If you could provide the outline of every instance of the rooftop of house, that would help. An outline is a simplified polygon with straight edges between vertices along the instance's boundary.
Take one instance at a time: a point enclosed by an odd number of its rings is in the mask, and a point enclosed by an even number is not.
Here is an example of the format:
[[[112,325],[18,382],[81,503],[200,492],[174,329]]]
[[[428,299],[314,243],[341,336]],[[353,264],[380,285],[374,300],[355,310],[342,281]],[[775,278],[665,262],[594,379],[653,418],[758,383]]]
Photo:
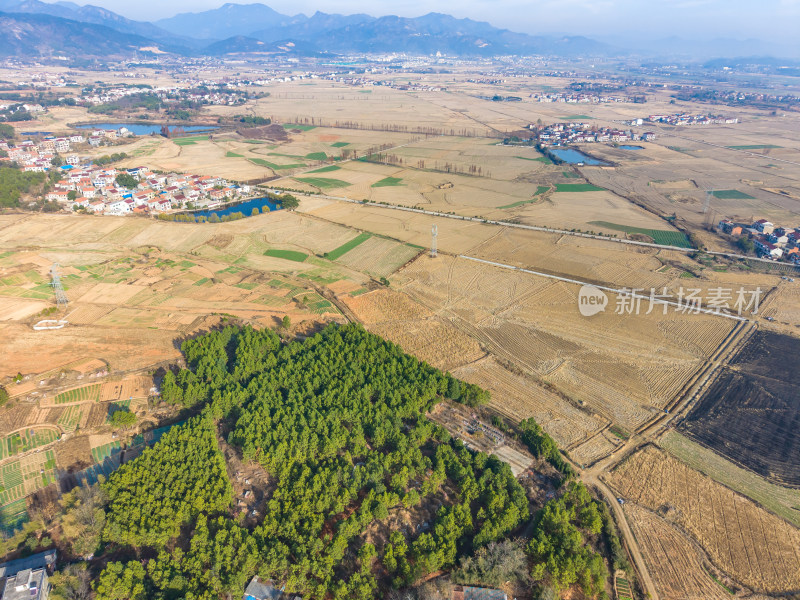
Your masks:
[[[456,585],[453,589],[452,596],[452,600],[507,600],[507,594],[501,590],[495,589]]]
[[[30,570],[40,568],[47,568],[51,570],[54,568],[57,554],[55,549],[0,564],[0,577],[10,577],[23,570]]]
[[[13,576],[8,577],[5,581],[3,588],[2,600],[36,600],[42,597],[42,589],[47,594],[46,572],[45,568],[32,569],[25,569],[20,571]]]

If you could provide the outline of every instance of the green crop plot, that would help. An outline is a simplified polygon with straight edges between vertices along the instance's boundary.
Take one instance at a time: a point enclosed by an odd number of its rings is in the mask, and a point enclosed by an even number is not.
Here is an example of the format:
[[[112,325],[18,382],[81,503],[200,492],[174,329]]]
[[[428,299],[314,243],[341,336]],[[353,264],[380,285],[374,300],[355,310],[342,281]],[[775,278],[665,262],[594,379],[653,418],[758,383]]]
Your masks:
[[[333,147],[336,148],[341,148],[350,145],[349,143],[345,142],[336,142],[330,145]]]
[[[295,180],[308,184],[321,189],[327,189],[347,187],[353,184],[348,182],[332,178],[312,177],[295,177]]]
[[[546,164],[553,164],[549,158],[545,156],[541,156],[534,158],[518,156],[514,157],[521,160],[536,162],[540,162]]]
[[[227,151],[225,156],[228,158],[243,158],[243,155],[231,151]]]
[[[27,429],[23,431],[11,434],[3,438],[0,442],[0,459],[10,457],[22,452],[26,452],[33,449],[50,443],[59,439],[60,435],[55,429]]]
[[[180,146],[191,145],[195,144],[200,141],[205,141],[209,139],[209,135],[200,135],[196,136],[189,136],[180,138],[176,138],[171,141]]]
[[[538,186],[533,198],[528,200],[524,200],[512,203],[511,204],[498,207],[500,209],[506,209],[513,208],[527,204],[537,202],[536,196],[538,196],[549,190],[551,186]]]
[[[73,405],[66,408],[65,412],[60,416],[57,422],[59,426],[63,428],[65,432],[72,432],[78,427],[82,414],[81,406],[77,405]]]
[[[274,170],[285,170],[305,167],[306,165],[301,163],[297,163],[284,165],[273,163],[264,159],[256,158],[249,158],[248,160],[253,163],[262,166],[267,167]]]
[[[768,149],[772,149],[783,148],[777,145],[771,144],[754,144],[752,145],[740,145],[726,146],[730,149],[741,150],[749,150]]]
[[[401,185],[402,179],[393,177],[387,177],[371,185],[372,188],[386,187],[399,186]]]
[[[592,117],[587,115],[579,114],[575,114],[577,115],[572,115],[561,117],[558,118],[561,120],[591,120],[594,118]]]
[[[585,183],[579,184],[556,184],[556,192],[581,192],[604,191],[604,188],[599,187],[591,184]]]
[[[24,523],[28,522],[29,518],[25,499],[20,499],[4,505],[0,507],[0,530],[7,535],[11,535],[16,531],[20,529]]]
[[[692,248],[687,236],[680,232],[676,231],[648,229],[628,226],[602,221],[591,221],[590,224],[613,230],[620,231],[630,234],[641,234],[652,238],[655,244],[673,246],[685,248]]]
[[[313,125],[305,125],[288,123],[283,125],[283,127],[288,130],[296,129],[304,132],[312,130],[317,127]]]
[[[96,463],[102,463],[107,458],[120,451],[120,442],[116,441],[91,449],[91,453]]]
[[[304,262],[308,258],[307,254],[298,251],[274,249],[269,249],[263,254],[266,256],[298,262]]]
[[[755,199],[753,196],[737,190],[716,190],[712,192],[713,196],[719,199]]]
[[[90,401],[95,402],[99,401],[101,386],[101,384],[94,384],[92,385],[74,389],[63,392],[57,395],[54,400],[56,404],[80,402],[85,402]]]
[[[370,233],[361,233],[355,238],[333,250],[325,256],[330,260],[336,260],[365,241],[372,237]]]
[[[575,179],[580,177],[579,175],[573,172],[567,171],[563,171],[562,174],[565,178],[571,179]]]
[[[336,171],[341,170],[341,167],[340,167],[336,165],[332,165],[324,167],[309,172],[309,174],[323,173]]]
[[[328,156],[325,152],[315,152],[307,154],[304,158],[306,159],[318,161],[323,161],[327,160]]]

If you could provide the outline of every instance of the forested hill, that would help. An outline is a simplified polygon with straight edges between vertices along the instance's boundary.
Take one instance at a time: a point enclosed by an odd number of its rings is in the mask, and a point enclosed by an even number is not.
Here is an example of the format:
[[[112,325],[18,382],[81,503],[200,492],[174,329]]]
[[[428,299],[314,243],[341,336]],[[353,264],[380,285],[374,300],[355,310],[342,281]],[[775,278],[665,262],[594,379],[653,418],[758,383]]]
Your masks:
[[[507,465],[496,458],[469,450],[424,415],[445,396],[474,405],[487,399],[486,392],[443,373],[402,352],[400,348],[354,325],[332,326],[302,342],[283,343],[273,331],[230,327],[182,343],[188,368],[164,376],[162,399],[194,410],[199,415],[167,433],[157,445],[117,471],[89,500],[68,496],[65,535],[76,553],[98,552],[97,564],[106,565],[93,581],[98,600],[211,599],[239,596],[252,575],[274,580],[307,599],[383,599],[391,589],[412,585],[426,574],[457,567],[463,581],[489,580],[482,555],[499,551],[517,557],[511,562],[493,560],[493,577],[532,579],[565,587],[577,583],[590,595],[601,593],[607,574],[604,561],[586,542],[597,543],[604,522],[599,507],[580,484],[566,483],[564,496],[550,503],[533,524],[536,535],[526,549],[519,541],[491,544],[517,534],[529,524],[529,500]],[[228,430],[228,441],[269,474],[269,496],[259,510],[258,524],[247,527],[235,514],[239,511],[216,436]],[[530,434],[538,440],[545,434],[533,428]]]

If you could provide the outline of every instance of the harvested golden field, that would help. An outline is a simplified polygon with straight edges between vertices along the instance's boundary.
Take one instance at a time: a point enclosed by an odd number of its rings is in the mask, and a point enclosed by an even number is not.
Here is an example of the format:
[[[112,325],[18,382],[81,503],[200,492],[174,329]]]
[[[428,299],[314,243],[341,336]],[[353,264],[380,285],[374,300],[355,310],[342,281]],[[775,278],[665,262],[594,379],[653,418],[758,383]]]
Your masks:
[[[409,246],[389,239],[374,236],[343,255],[337,262],[365,273],[378,277],[387,277],[420,253],[422,249]]]
[[[394,276],[397,287],[435,314],[446,318],[492,353],[511,364],[528,376],[551,385],[578,406],[601,417],[601,422],[615,422],[630,433],[662,411],[684,384],[733,329],[733,321],[706,315],[683,315],[655,310],[647,316],[646,308],[639,314],[616,314],[612,308],[588,319],[578,313],[578,286],[457,258],[442,256],[435,259],[422,255]],[[616,299],[612,293],[610,302],[613,307]]]
[[[730,600],[730,593],[713,580],[705,568],[703,555],[679,530],[649,510],[632,503],[627,503],[624,511],[639,544],[651,576],[658,590],[659,596],[665,600]]]
[[[715,565],[736,581],[757,591],[776,593],[800,589],[800,531],[746,498],[712,480],[652,446],[648,446],[625,460],[608,475],[608,481],[624,499],[638,503],[651,510],[664,513],[690,534],[708,554]]]
[[[505,368],[494,357],[488,357],[482,360],[462,366],[452,371],[453,375],[470,383],[478,385],[490,391],[491,395],[490,407],[499,413],[514,420],[519,420],[532,417],[548,431],[563,448],[571,448],[585,439],[603,426],[604,421],[576,408],[557,394],[544,387],[537,381],[520,373],[515,373]]]

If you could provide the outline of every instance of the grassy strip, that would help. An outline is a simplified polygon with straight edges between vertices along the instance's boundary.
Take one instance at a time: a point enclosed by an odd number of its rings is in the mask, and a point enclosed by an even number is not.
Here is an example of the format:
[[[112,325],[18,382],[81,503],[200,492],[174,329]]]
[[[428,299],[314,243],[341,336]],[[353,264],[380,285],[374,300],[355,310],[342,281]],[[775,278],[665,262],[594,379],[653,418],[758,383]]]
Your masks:
[[[321,189],[325,189],[345,187],[352,185],[351,183],[337,179],[317,177],[296,177],[295,180],[308,184]]]
[[[372,237],[370,233],[360,233],[358,236],[326,254],[326,258],[330,260],[336,260],[365,241]]]
[[[198,136],[190,136],[179,138],[175,138],[171,141],[180,146],[188,145],[192,145],[199,141],[205,141],[209,139],[209,135],[202,135]]]
[[[572,115],[561,117],[558,118],[561,120],[593,120],[594,118],[590,116],[586,115],[579,114],[577,115]]]
[[[737,190],[718,190],[712,191],[713,197],[720,199],[755,199],[753,196]]]
[[[736,465],[721,456],[675,431],[671,431],[660,440],[659,445],[670,454],[690,467],[703,473],[712,479],[749,498],[775,514],[800,527],[800,491],[776,485],[758,475]]]
[[[741,150],[747,150],[768,149],[772,149],[783,148],[777,145],[771,144],[754,144],[752,145],[740,145],[726,146],[730,149]]]
[[[295,129],[306,132],[316,128],[316,126],[310,125],[304,125],[288,123],[283,125],[284,129],[290,130]]]
[[[228,158],[241,158],[244,156],[243,155],[229,151],[227,151],[225,156]]]
[[[673,246],[687,248],[692,248],[688,239],[683,233],[675,231],[648,229],[623,225],[601,221],[591,221],[589,224],[630,234],[641,234],[652,238],[655,244]]]
[[[537,201],[536,197],[542,194],[550,189],[550,186],[538,186],[536,191],[534,194],[534,198],[527,200],[518,201],[508,205],[497,207],[500,209],[506,209],[513,208],[527,204],[532,203]]]
[[[387,177],[371,185],[372,188],[386,187],[397,186],[401,185],[402,178]]]
[[[250,158],[249,161],[260,166],[268,167],[273,170],[285,170],[305,167],[305,164],[297,164],[279,165],[271,162],[264,159],[256,158]]]
[[[323,161],[327,160],[328,156],[325,152],[313,152],[313,153],[306,154],[304,158],[311,160],[319,161]]]
[[[298,251],[274,249],[269,249],[263,254],[266,256],[288,260],[296,262],[304,262],[308,258],[307,254]]]
[[[580,177],[578,174],[568,171],[563,171],[562,174],[565,178],[572,179],[576,179]]]
[[[522,160],[537,162],[541,162],[545,164],[553,164],[549,158],[545,156],[540,156],[536,158],[532,158],[519,156],[515,156],[515,158]]]
[[[350,145],[349,143],[343,142],[336,142],[330,145],[335,148],[341,148]]]
[[[341,169],[342,168],[336,165],[331,165],[329,166],[324,167],[309,172],[309,174],[322,173],[331,172],[336,171]]]
[[[604,191],[604,188],[599,187],[592,184],[583,183],[581,184],[556,184],[556,192],[583,192],[600,191]]]

